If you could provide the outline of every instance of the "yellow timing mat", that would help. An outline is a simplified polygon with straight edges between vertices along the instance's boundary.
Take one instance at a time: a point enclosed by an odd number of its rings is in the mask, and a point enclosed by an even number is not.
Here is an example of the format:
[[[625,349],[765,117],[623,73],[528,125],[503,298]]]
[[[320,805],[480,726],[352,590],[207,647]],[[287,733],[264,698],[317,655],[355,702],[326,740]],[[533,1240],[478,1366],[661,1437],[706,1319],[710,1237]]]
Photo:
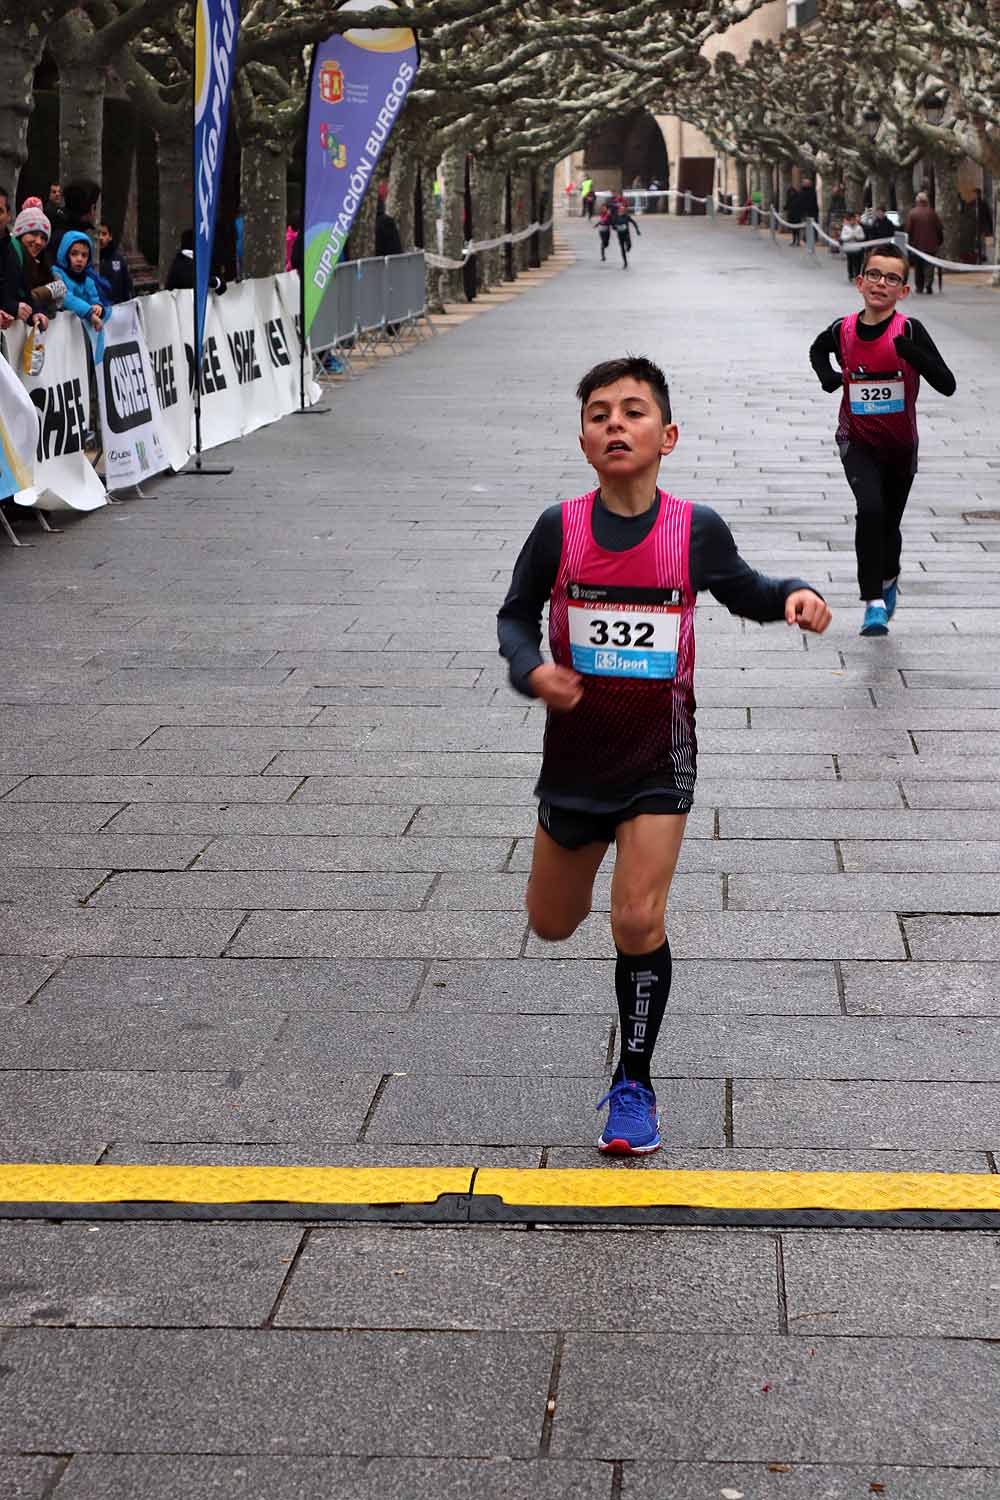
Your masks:
[[[675,1171],[644,1167],[635,1170],[603,1168],[558,1170],[457,1167],[442,1168],[119,1165],[13,1164],[0,1164],[0,1217],[211,1219],[245,1218],[412,1221],[463,1223],[516,1222],[791,1225],[918,1227],[1000,1227],[1000,1177],[993,1174]]]

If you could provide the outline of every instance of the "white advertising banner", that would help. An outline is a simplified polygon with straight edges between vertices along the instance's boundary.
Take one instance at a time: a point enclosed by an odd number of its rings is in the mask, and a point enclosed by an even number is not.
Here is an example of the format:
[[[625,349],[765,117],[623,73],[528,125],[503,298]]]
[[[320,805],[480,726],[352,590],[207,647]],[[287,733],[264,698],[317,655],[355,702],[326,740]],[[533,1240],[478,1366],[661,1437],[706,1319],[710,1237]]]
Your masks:
[[[274,277],[283,309],[283,323],[289,348],[293,353],[293,361],[295,368],[296,390],[295,406],[299,407],[299,352],[301,348],[300,278],[297,271],[279,273]],[[312,358],[308,345],[301,355],[306,405],[314,404],[320,400],[322,393],[320,386],[312,377]]]
[[[203,451],[241,437],[244,431],[241,392],[236,368],[228,345],[219,306],[229,298],[227,291],[221,298],[211,293],[207,302],[202,344],[201,438]],[[193,292],[179,293],[178,311],[192,369],[194,363],[191,315]]]
[[[7,359],[0,355],[0,499],[5,499],[32,484],[38,438],[39,422],[37,410]]]
[[[299,407],[298,341],[293,320],[288,319],[278,288],[278,277],[256,279],[252,283],[257,303],[258,319],[263,328],[266,353],[272,368],[276,395],[277,415],[285,415]]]
[[[193,404],[191,393],[191,368],[178,314],[177,299],[185,296],[189,330],[191,313],[191,293],[163,292],[140,299],[139,306],[160,412],[160,433],[169,466],[175,470],[181,469],[187,461],[192,445]]]
[[[110,491],[139,484],[141,480],[165,469],[169,463],[161,436],[161,417],[150,360],[135,301],[115,305],[112,316],[100,334],[90,331],[104,444],[105,482]]]
[[[73,314],[61,313],[50,321],[45,343],[45,359],[41,371],[35,376],[21,374],[21,380],[40,416],[33,486],[15,494],[16,504],[54,510],[90,511],[107,504],[105,488],[85,452],[85,437],[89,428],[90,402],[88,343],[81,320]],[[26,326],[18,322],[5,332],[11,364],[18,371]]]
[[[272,363],[267,353],[265,327],[258,313],[257,281],[245,281],[215,299],[215,308],[236,379],[242,434],[247,434],[276,419],[284,413],[279,403]]]

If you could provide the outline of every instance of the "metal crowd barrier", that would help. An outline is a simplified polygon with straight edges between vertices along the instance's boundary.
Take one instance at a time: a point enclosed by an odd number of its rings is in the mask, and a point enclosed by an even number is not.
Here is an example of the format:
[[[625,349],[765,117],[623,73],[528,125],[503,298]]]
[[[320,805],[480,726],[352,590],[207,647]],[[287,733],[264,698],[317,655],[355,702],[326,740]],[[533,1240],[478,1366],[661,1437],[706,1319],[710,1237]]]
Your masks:
[[[382,338],[396,343],[403,331],[419,331],[419,319],[426,318],[425,269],[423,251],[414,251],[402,255],[370,258],[339,263],[335,269],[333,291],[324,298],[311,332],[310,342],[313,354],[321,357],[336,351],[342,359],[351,348],[366,353]]]

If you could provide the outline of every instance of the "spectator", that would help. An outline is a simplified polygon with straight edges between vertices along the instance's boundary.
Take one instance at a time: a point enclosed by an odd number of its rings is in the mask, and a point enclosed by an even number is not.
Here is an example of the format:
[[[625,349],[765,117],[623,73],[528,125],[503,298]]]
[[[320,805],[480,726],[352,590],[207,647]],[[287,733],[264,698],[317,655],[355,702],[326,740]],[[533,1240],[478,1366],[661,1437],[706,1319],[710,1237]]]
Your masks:
[[[927,193],[922,191],[917,194],[914,205],[907,218],[905,229],[912,249],[936,256],[944,240],[944,230],[940,218],[931,206]],[[911,255],[911,263],[914,267],[916,292],[931,295],[933,290],[934,267],[920,255]]]
[[[403,254],[403,248],[397,223],[394,217],[387,212],[384,200],[380,198],[377,204],[374,235],[376,257]]]
[[[50,185],[48,201],[44,205],[44,211],[49,220],[54,236],[60,236],[69,226],[65,219],[65,202],[62,188],[58,182]]]
[[[111,316],[111,303],[106,284],[101,276],[92,268],[93,254],[90,238],[82,230],[69,230],[63,234],[55,265],[60,278],[66,285],[64,304],[67,311],[73,312],[97,331],[101,330],[105,320]]]
[[[10,233],[11,203],[9,191],[0,187],[0,331],[10,326],[18,318],[20,300],[18,292],[20,278],[18,265]]]
[[[66,284],[56,276],[48,249],[51,233],[50,223],[43,211],[40,198],[33,197],[26,200],[14,223],[12,248],[19,267],[19,300],[23,319],[45,332],[49,318],[63,305],[67,290]],[[26,305],[29,311],[26,316],[23,309]]]
[[[64,207],[61,215],[56,220],[57,231],[80,230],[92,238],[96,238],[97,222],[97,207],[101,193],[100,184],[90,179],[81,179],[68,182],[63,190]]]
[[[801,219],[807,221],[811,219],[818,221],[819,213],[819,206],[818,199],[812,177],[804,176],[799,191],[800,202],[799,206]]]
[[[587,175],[581,183],[580,188],[581,200],[585,214],[588,219],[592,218],[596,201],[596,194],[591,176]]]
[[[295,243],[301,231],[301,218],[297,215],[292,215],[286,227],[285,246],[285,271],[293,270],[292,254]]]
[[[195,276],[194,253],[194,230],[189,228],[182,232],[181,243],[169,270],[166,283],[166,290],[194,289]],[[227,284],[223,276],[219,272],[217,265],[213,265],[208,284],[209,289],[221,295],[227,290]]]
[[[108,286],[111,303],[116,304],[131,300],[135,295],[134,289],[127,260],[117,244],[107,223],[102,221],[99,227],[100,272]]]
[[[860,246],[865,242],[865,231],[856,212],[851,211],[846,213],[840,233],[840,241],[846,255],[847,269],[847,280],[854,281],[861,273],[862,253]]]
[[[800,191],[794,185],[790,185],[786,194],[784,206],[784,218],[793,226],[791,230],[791,246],[798,246],[801,242],[801,227],[795,227],[800,225],[802,213],[801,205],[802,201]]]
[[[893,237],[897,228],[887,216],[885,204],[879,203],[871,216],[865,228],[865,240],[870,240]]]

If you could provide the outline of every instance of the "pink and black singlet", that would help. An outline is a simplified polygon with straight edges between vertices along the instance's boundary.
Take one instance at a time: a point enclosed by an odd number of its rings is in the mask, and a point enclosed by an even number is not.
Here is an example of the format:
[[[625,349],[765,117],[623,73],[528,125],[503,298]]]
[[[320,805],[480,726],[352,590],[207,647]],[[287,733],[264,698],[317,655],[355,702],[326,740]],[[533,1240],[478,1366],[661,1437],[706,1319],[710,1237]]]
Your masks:
[[[873,340],[863,340],[857,335],[858,313],[845,317],[840,325],[840,357],[843,374],[844,391],[839,412],[836,439],[842,453],[850,442],[885,452],[915,451],[918,445],[916,404],[921,377],[908,361],[901,359],[894,346],[895,337],[907,335],[907,319],[895,311],[881,336]]]
[[[553,660],[582,674],[584,681],[582,701],[569,713],[548,712],[538,796],[561,806],[613,811],[652,793],[692,794],[696,776],[694,595],[689,574],[691,505],[660,490],[658,517],[644,540],[626,551],[610,552],[594,541],[592,520],[597,491],[563,503],[562,552],[549,606],[549,641]]]

